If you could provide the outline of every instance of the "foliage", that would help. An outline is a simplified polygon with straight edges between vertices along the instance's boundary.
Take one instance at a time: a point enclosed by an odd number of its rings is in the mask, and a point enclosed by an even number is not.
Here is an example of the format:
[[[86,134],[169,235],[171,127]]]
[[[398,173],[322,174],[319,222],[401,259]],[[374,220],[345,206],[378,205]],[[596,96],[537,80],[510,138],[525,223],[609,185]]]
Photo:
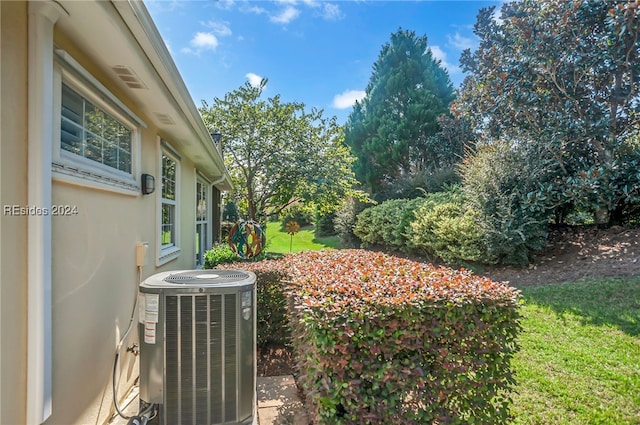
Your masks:
[[[607,2],[599,0],[558,1],[554,0],[525,0],[503,3],[499,20],[494,17],[494,7],[481,10],[474,29],[481,42],[476,52],[465,51],[461,59],[463,70],[469,73],[452,108],[454,115],[467,118],[483,142],[490,143],[500,140],[514,146],[533,145],[535,149],[519,151],[525,155],[520,159],[531,169],[549,164],[534,164],[543,156],[545,160],[551,159],[554,176],[530,193],[545,203],[541,209],[554,208],[553,215],[564,216],[567,206],[575,205],[594,211],[598,224],[606,224],[612,212],[616,216],[637,197],[640,190],[636,171],[638,154],[621,159],[619,151],[630,135],[638,129],[640,114],[640,9],[636,1]],[[506,199],[515,198],[519,203],[520,193],[505,193]],[[521,175],[530,186],[539,185],[525,175]]]
[[[348,247],[357,247],[360,241],[354,233],[354,229],[358,212],[363,211],[363,205],[359,203],[353,198],[346,198],[343,202],[342,207],[336,211],[336,216],[334,220],[334,226],[343,246]]]
[[[345,141],[357,158],[354,167],[358,180],[364,183],[373,194],[383,191],[386,185],[404,176],[413,174],[421,170],[437,168],[444,153],[450,146],[431,143],[429,138],[439,131],[437,117],[448,112],[448,105],[454,97],[453,86],[446,71],[428,48],[426,36],[417,37],[414,32],[399,29],[382,48],[373,68],[364,99],[356,104],[348,119],[345,131]]]
[[[400,176],[397,180],[391,182],[375,195],[374,198],[377,202],[383,202],[390,199],[410,199],[422,197],[427,193],[432,193],[445,191],[447,187],[455,185],[460,183],[460,177],[453,168],[442,168],[431,172],[424,170],[417,171],[413,174]]]
[[[486,247],[486,261],[522,265],[529,263],[533,258],[533,253],[545,247],[549,218],[551,213],[549,208],[544,207],[551,201],[531,196],[539,182],[547,181],[549,167],[538,168],[534,163],[523,160],[521,150],[504,143],[498,142],[492,145],[480,147],[475,154],[465,159],[462,165],[463,187],[468,210],[472,211],[482,237],[482,245]]]
[[[224,99],[216,98],[210,107],[205,101],[199,110],[208,126],[221,132],[224,137],[224,158],[234,184],[232,196],[241,208],[245,208],[248,220],[260,221],[269,215],[278,214],[287,207],[298,202],[312,200],[321,210],[333,210],[346,195],[361,196],[361,192],[353,189],[357,182],[351,169],[353,158],[344,144],[343,128],[337,124],[335,117],[328,119],[323,116],[323,111],[314,109],[307,111],[304,104],[295,102],[290,103],[282,102],[279,94],[266,100],[261,97],[268,80],[264,79],[257,87],[248,83],[225,95]]]
[[[315,221],[315,225],[316,235],[321,236],[331,236],[336,234],[336,230],[334,224],[334,220],[336,216],[336,212],[327,213],[323,213],[316,211]]]
[[[281,228],[284,230],[286,223],[290,221],[295,221],[301,226],[307,226],[313,224],[314,220],[314,214],[313,210],[307,208],[301,207],[293,207],[288,209],[281,217]]]
[[[476,423],[493,424],[508,423],[510,398],[509,391],[513,384],[509,361],[517,350],[516,337],[519,331],[518,292],[509,286],[471,275],[467,272],[434,267],[378,253],[359,250],[330,250],[295,254],[282,260],[286,264],[291,282],[288,291],[293,342],[300,372],[299,381],[305,392],[307,403],[317,424],[379,424]]]
[[[240,219],[239,212],[238,208],[235,202],[231,201],[227,201],[224,206],[222,218],[224,222],[225,221],[235,223]]]
[[[354,230],[354,234],[362,241],[364,246],[373,245],[380,245],[393,250],[408,250],[408,235],[410,228],[410,224],[415,218],[415,213],[419,206],[424,202],[424,198],[416,198],[411,200],[403,199],[388,200],[378,205],[365,209],[357,216]]]
[[[412,249],[431,256],[436,256],[450,264],[458,264],[466,262],[480,262],[484,263],[492,261],[486,254],[486,249],[482,242],[482,235],[476,223],[476,212],[465,207],[465,198],[460,188],[453,188],[446,192],[427,195],[415,213],[415,218],[410,224],[409,243]]]
[[[250,271],[256,274],[257,308],[257,344],[260,349],[269,346],[281,346],[288,345],[291,340],[291,336],[287,311],[287,300],[283,290],[286,273],[279,260],[266,260],[258,262],[246,262],[218,265],[218,269],[237,269]]]
[[[205,252],[204,259],[205,259],[204,266],[205,269],[210,269],[222,264],[228,263],[232,263],[238,261],[238,257],[231,249],[228,244],[224,243],[214,245],[211,249]]]
[[[548,285],[536,285],[523,288],[522,292],[525,303],[521,309],[523,329],[519,337],[520,351],[514,356],[513,367],[518,383],[514,395],[513,412],[515,425],[558,424],[576,425],[589,424],[636,424],[640,415],[640,375],[637,370],[640,341],[640,310],[637,305],[640,298],[640,280],[636,278],[622,279],[599,279]]]

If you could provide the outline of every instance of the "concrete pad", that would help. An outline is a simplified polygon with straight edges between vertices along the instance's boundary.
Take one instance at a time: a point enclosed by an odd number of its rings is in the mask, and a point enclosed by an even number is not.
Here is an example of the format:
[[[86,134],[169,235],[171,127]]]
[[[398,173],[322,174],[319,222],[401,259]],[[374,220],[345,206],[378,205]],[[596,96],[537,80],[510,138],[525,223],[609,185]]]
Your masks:
[[[309,421],[302,403],[299,398],[296,384],[292,375],[282,375],[284,376],[266,377],[257,377],[257,398],[258,402],[257,417],[259,425],[309,425]],[[133,390],[122,404],[123,413],[129,416],[136,414],[139,405],[138,392],[138,388],[135,386]],[[128,421],[116,415],[110,420],[109,425],[126,425]]]
[[[284,376],[266,377],[259,377],[257,381],[258,403],[258,413],[259,425],[309,425],[308,419],[298,395],[297,387],[293,376],[289,375]]]

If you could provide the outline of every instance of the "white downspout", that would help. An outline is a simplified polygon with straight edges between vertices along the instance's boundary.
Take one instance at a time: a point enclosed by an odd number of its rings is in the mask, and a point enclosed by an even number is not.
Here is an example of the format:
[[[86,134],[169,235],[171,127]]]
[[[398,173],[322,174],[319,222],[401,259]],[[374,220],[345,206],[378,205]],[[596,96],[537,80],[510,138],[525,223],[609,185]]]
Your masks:
[[[53,80],[53,40],[54,24],[62,14],[67,14],[58,3],[51,1],[41,2],[29,2],[28,17],[28,192],[28,206],[50,209],[52,188],[52,150],[54,129]],[[37,215],[28,216],[27,309],[27,384],[26,417],[27,424],[41,424],[52,414],[52,358],[51,237],[51,216],[47,214]]]

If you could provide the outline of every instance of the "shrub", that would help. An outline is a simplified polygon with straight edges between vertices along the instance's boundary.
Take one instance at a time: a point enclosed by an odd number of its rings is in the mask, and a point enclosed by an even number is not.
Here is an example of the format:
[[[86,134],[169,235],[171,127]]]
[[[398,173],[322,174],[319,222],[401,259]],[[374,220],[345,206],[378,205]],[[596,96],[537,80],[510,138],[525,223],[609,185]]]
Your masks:
[[[399,199],[389,200],[375,206],[367,208],[357,216],[354,229],[354,233],[362,241],[365,246],[369,245],[378,244],[390,249],[401,250],[408,250],[408,245],[407,232],[411,223],[415,217],[415,211],[420,204],[425,200],[421,198],[409,199]]]
[[[475,222],[476,214],[471,210],[466,208],[464,195],[459,188],[453,188],[446,192],[428,195],[415,213],[415,219],[409,224],[411,229],[409,242],[412,249],[428,255],[434,255],[448,263],[458,264],[466,262],[490,262],[482,242],[482,234]]]
[[[336,216],[334,220],[334,226],[343,246],[348,247],[355,247],[359,244],[359,240],[353,232],[355,225],[357,213],[362,210],[361,204],[358,204],[356,200],[352,198],[347,198],[341,208],[336,212]]]
[[[287,275],[285,266],[278,260],[265,260],[257,262],[240,262],[229,264],[220,264],[217,269],[234,269],[251,271],[256,274],[257,310],[257,345],[261,348],[269,346],[284,346],[290,344],[291,336],[287,311],[287,299],[283,290],[283,281]]]
[[[205,259],[204,266],[205,269],[210,269],[215,267],[220,264],[231,263],[238,261],[238,257],[231,249],[228,244],[224,243],[214,245],[211,249],[205,252],[204,259]]]
[[[391,199],[410,199],[422,197],[427,193],[432,193],[446,190],[446,187],[460,183],[460,176],[456,173],[455,169],[452,165],[450,169],[447,167],[429,171],[425,170],[399,177],[382,191],[375,194],[376,201],[381,202]]]
[[[535,162],[530,158],[535,154],[527,151],[527,147],[511,147],[506,143],[497,142],[493,145],[481,147],[472,155],[465,159],[461,168],[463,176],[463,187],[469,209],[477,212],[476,219],[488,256],[492,261],[507,264],[525,265],[531,261],[535,252],[545,247],[549,220],[554,211],[554,205],[565,204],[552,192],[537,192],[537,187],[552,185],[549,181],[556,173],[552,167],[553,159],[543,162],[540,156]]]
[[[516,337],[519,331],[518,301],[519,293],[511,287],[472,275],[468,272],[434,267],[378,253],[360,250],[328,250],[317,252],[305,252],[284,258],[291,281],[288,291],[294,349],[300,371],[300,382],[315,424],[379,424],[482,423],[501,424],[507,422],[510,397],[508,392],[513,383],[509,362],[517,348]]]
[[[322,214],[317,211],[315,219],[315,234],[318,236],[331,236],[336,234],[336,230],[334,224],[334,220],[336,216],[336,213],[328,213]]]

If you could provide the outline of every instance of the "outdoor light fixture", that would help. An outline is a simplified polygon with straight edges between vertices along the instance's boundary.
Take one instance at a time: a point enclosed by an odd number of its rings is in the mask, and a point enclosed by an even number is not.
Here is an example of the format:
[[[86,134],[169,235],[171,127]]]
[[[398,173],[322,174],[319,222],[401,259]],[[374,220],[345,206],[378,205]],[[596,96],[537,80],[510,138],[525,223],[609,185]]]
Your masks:
[[[219,145],[221,140],[222,135],[221,133],[216,131],[217,132],[214,132],[210,133],[212,139],[216,145]]]
[[[141,181],[142,179],[142,191],[143,195],[147,195],[153,193],[155,189],[155,177],[149,174],[142,174]]]

